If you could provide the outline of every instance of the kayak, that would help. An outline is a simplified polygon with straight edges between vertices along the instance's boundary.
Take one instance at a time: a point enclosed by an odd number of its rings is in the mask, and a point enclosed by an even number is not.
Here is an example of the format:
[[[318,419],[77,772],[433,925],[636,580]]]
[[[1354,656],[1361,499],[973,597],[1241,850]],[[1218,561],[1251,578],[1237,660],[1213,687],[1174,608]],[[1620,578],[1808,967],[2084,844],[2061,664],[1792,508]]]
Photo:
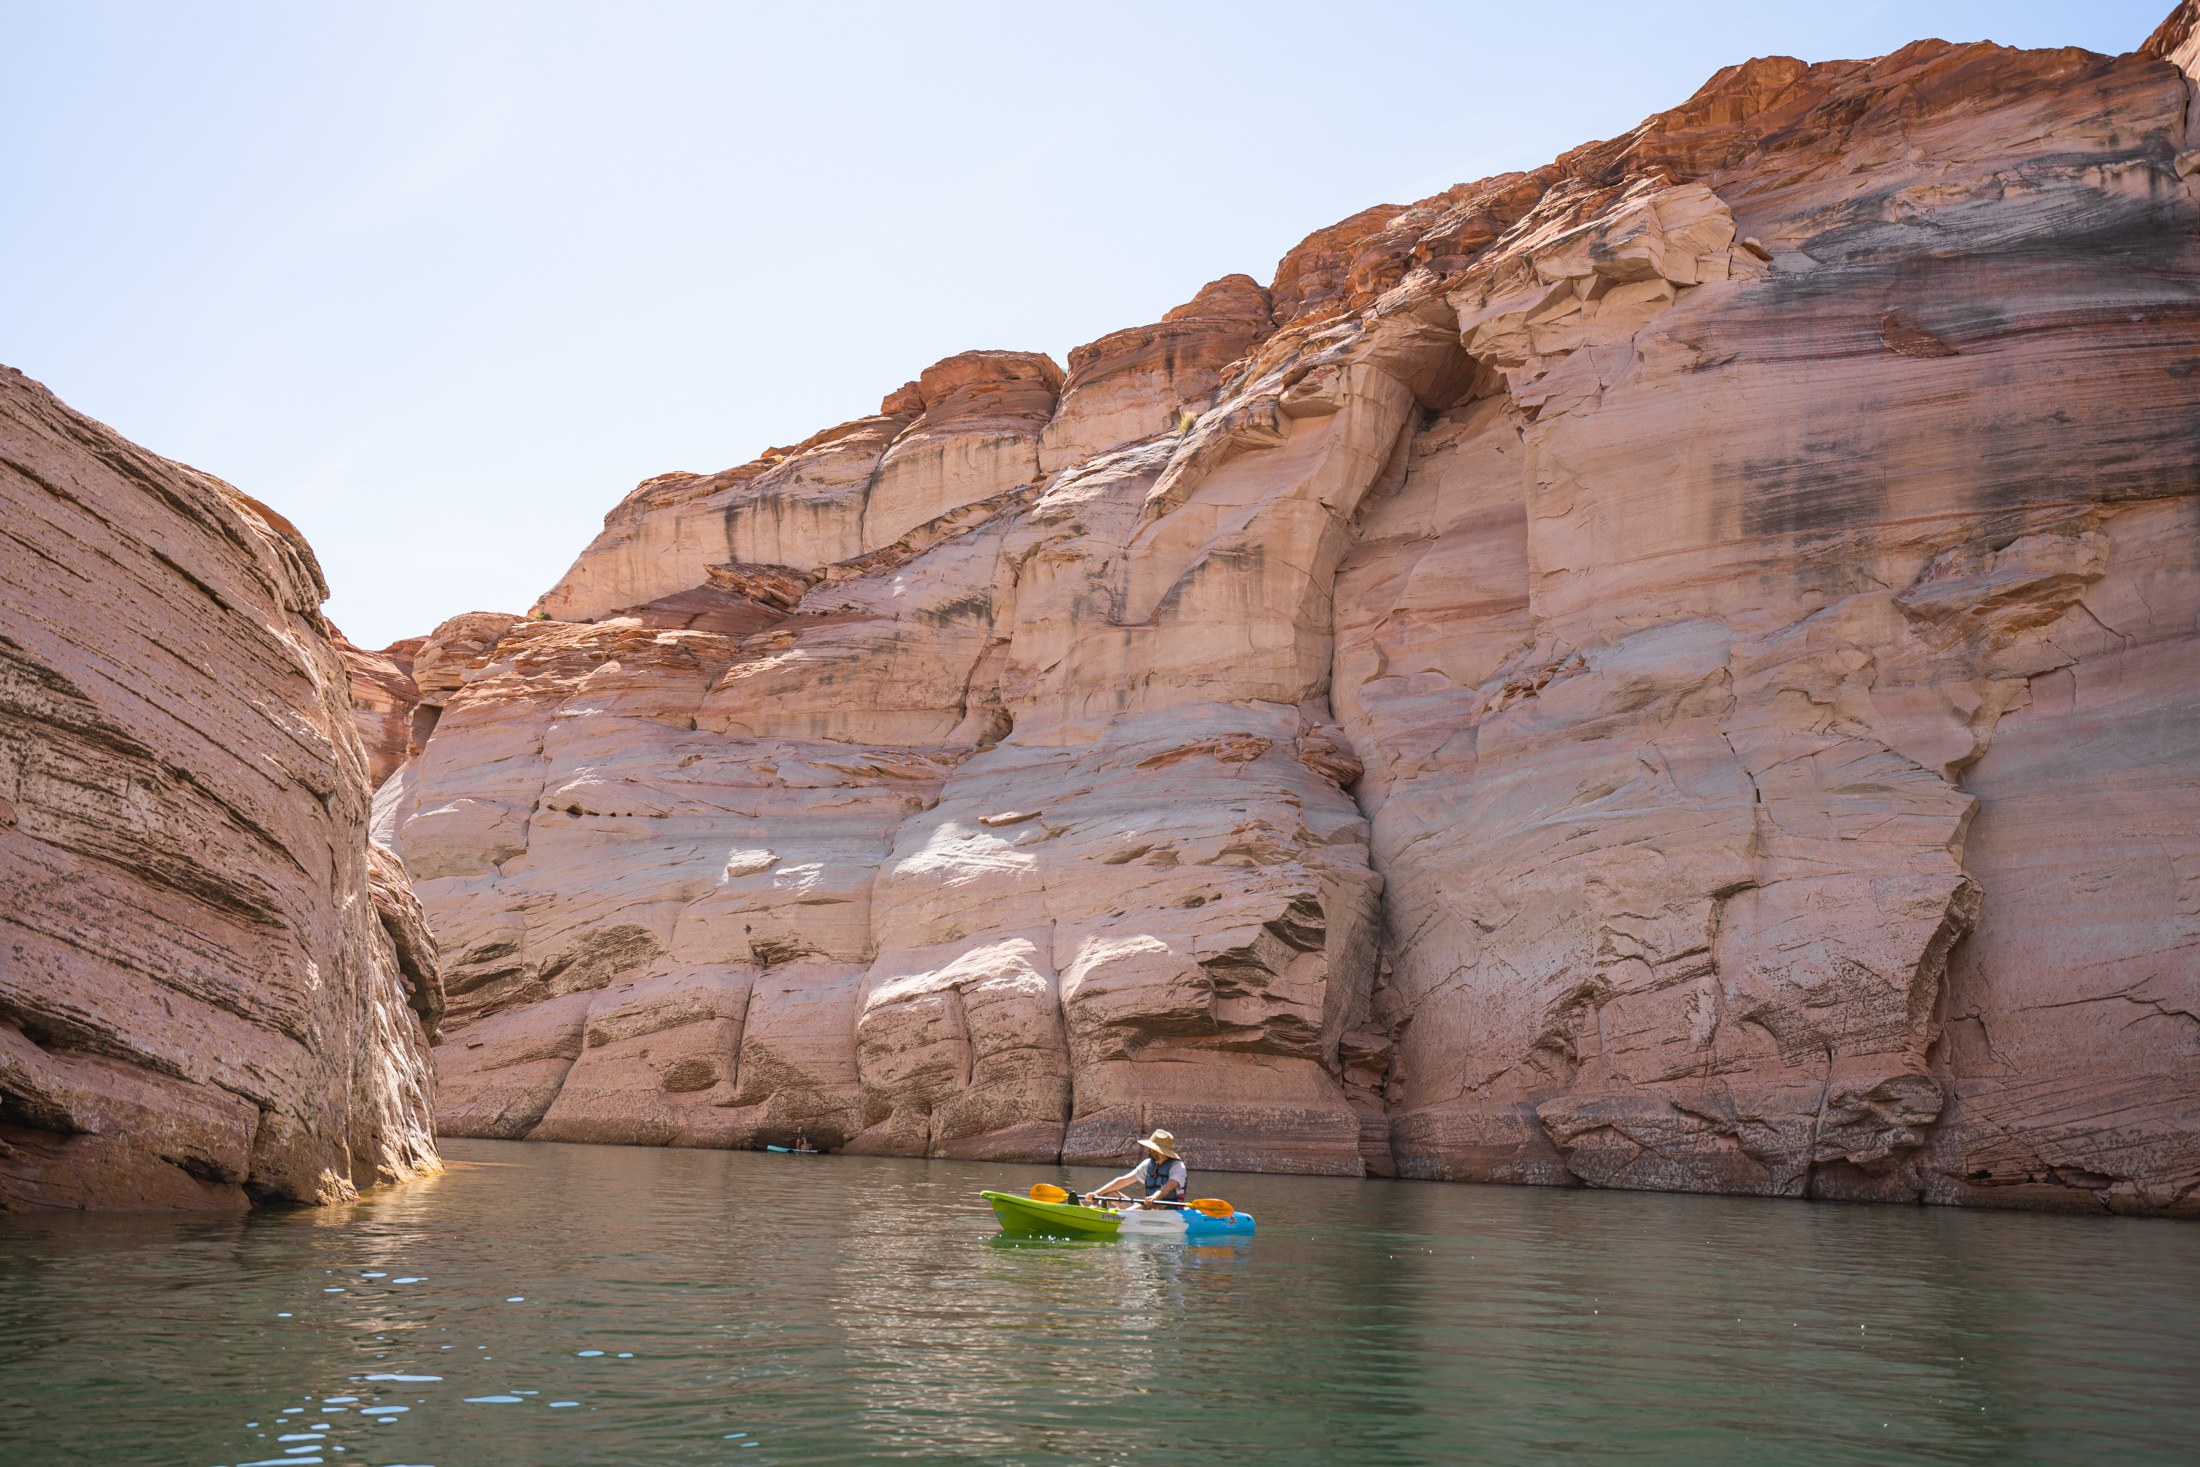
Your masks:
[[[1179,1239],[1253,1234],[1256,1225],[1250,1215],[1239,1210],[1227,1218],[1214,1218],[1191,1209],[1141,1209],[1122,1212],[1067,1203],[1051,1203],[1009,1193],[985,1191],[980,1194],[992,1206],[1006,1235],[1087,1239],[1144,1236]]]
[[[1018,1236],[1059,1237],[1114,1237],[1119,1234],[1122,1218],[1113,1211],[1073,1204],[1044,1202],[1013,1194],[982,1190],[980,1195],[991,1204],[1005,1233]]]

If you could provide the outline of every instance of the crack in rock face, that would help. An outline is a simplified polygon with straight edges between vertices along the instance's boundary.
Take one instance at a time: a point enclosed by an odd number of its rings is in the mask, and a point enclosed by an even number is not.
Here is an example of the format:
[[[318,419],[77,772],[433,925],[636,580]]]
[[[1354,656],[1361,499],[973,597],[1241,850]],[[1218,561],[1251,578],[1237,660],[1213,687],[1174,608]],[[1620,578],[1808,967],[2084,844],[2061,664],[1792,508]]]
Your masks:
[[[2200,1053],[2190,954],[2200,919],[2200,521],[2192,367],[2200,269],[2189,20],[2127,57],[1924,41],[1872,61],[1750,60],[1619,139],[1317,230],[1261,284],[1231,275],[1153,325],[1113,333],[1069,356],[964,352],[884,397],[879,412],[720,472],[641,484],[526,619],[480,612],[353,664],[360,727],[406,755],[377,794],[374,829],[405,859],[446,965],[443,1132],[734,1147],[812,1139],[859,1153],[1100,1162],[1161,1125],[1204,1167],[2179,1214],[2200,1213]]]

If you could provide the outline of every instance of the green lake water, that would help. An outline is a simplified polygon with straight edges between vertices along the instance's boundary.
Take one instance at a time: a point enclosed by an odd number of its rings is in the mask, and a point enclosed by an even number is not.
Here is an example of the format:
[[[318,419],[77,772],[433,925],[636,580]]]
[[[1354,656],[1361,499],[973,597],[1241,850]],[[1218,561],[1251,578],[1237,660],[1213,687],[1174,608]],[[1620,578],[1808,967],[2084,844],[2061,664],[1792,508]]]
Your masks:
[[[2189,1463],[2200,1460],[2200,1225],[1605,1192],[1197,1174],[1194,1188],[1257,1214],[1257,1236],[1223,1243],[1006,1241],[975,1192],[1105,1177],[1088,1169],[454,1141],[450,1174],[339,1209],[219,1218],[49,1215],[0,1219],[0,1460],[10,1464],[345,1464],[422,1467],[915,1461],[1009,1463]]]

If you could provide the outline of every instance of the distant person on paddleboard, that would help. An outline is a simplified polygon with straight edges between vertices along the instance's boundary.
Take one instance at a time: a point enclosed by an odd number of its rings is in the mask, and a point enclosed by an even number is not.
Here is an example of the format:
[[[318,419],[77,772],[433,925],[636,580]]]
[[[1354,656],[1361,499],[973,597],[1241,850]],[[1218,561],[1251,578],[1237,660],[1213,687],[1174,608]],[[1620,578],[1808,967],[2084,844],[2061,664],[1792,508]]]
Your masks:
[[[1140,1208],[1167,1201],[1183,1202],[1188,1194],[1188,1174],[1186,1166],[1175,1149],[1173,1135],[1165,1129],[1157,1129],[1136,1144],[1148,1153],[1130,1171],[1087,1194],[1094,1198],[1115,1194],[1133,1184],[1145,1187],[1145,1199],[1131,1204]]]
[[[805,1127],[798,1126],[796,1143],[792,1149],[797,1152],[814,1152],[818,1149],[811,1140]]]

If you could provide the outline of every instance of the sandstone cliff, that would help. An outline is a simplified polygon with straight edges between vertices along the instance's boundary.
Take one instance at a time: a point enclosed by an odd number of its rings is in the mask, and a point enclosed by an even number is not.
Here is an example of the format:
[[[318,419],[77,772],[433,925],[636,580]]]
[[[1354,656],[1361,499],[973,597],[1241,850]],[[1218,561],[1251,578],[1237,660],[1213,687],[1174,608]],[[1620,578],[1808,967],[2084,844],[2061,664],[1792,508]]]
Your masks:
[[[1924,41],[1870,62],[1748,61],[1622,138],[1321,229],[1283,259],[1269,288],[1231,276],[1154,325],[1110,334],[1069,361],[987,350],[942,361],[864,417],[725,472],[648,480],[533,612],[438,629],[452,654],[432,735],[378,802],[442,940],[456,1037],[441,1053],[445,1133],[739,1147],[809,1131],[855,1152],[1100,1161],[1155,1123],[1183,1135],[1195,1166],[2194,1214],[2200,1207],[2200,233],[2189,5],[2144,52],[2118,57]]]
[[[420,748],[411,725],[422,698],[413,678],[413,663],[426,638],[407,638],[379,651],[359,648],[331,626],[331,638],[347,669],[352,717],[365,754],[369,789],[377,788]]]
[[[328,1202],[435,1168],[429,1043],[442,1001],[432,941],[399,862],[364,838],[369,788],[343,661],[317,609],[327,592],[309,546],[282,517],[215,479],[131,445],[10,369],[0,375],[0,957],[0,1208],[241,1208],[253,1201]]]

